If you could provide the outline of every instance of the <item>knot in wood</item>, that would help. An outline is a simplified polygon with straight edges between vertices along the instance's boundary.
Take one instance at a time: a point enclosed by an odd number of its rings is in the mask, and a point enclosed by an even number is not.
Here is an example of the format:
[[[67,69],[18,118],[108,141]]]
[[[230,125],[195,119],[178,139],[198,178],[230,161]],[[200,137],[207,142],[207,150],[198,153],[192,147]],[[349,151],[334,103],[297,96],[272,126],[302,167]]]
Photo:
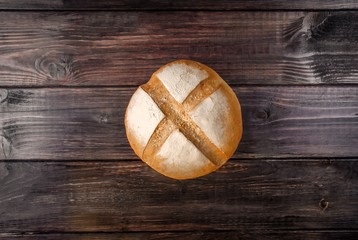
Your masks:
[[[0,181],[4,179],[10,174],[11,168],[7,162],[1,161],[0,164]]]
[[[99,122],[102,124],[104,124],[108,123],[109,117],[109,115],[104,113],[105,114],[100,114],[99,118]]]
[[[0,159],[8,159],[11,153],[12,149],[11,145],[12,145],[10,140],[6,137],[2,135],[0,135]]]
[[[323,211],[324,211],[328,208],[329,204],[329,202],[322,198],[319,202],[319,206],[322,210]]]
[[[270,115],[269,110],[264,109],[262,110],[257,112],[256,115],[257,118],[262,120],[264,121],[268,119]]]
[[[20,105],[21,104],[26,103],[30,103],[31,100],[30,99],[33,94],[31,91],[24,90],[20,90],[14,89],[8,92],[7,100],[6,100],[8,104]]]
[[[62,80],[67,80],[71,79],[73,64],[73,59],[71,55],[53,51],[45,54],[36,60],[35,65],[37,71],[42,74],[46,76],[48,80],[57,80],[55,81]]]
[[[0,89],[0,104],[5,102],[7,100],[8,96],[8,91],[5,89]]]

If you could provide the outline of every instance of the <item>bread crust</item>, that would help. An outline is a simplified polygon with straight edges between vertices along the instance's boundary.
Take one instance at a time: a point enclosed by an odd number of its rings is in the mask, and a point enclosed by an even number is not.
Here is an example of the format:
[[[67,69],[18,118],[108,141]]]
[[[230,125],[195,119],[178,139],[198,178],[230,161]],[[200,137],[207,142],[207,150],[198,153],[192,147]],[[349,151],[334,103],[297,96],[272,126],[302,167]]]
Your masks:
[[[189,60],[179,60],[169,63],[163,66],[153,73],[148,83],[139,86],[150,95],[150,89],[156,92],[152,94],[166,94],[158,91],[158,81],[157,74],[162,71],[167,67],[173,64],[184,64],[194,68],[206,71],[208,74],[208,78],[202,81],[188,96],[184,101],[182,105],[177,106],[179,112],[188,112],[215,91],[221,91],[225,97],[226,102],[229,107],[226,114],[226,119],[225,140],[220,149],[223,154],[215,155],[210,155],[213,150],[213,145],[203,143],[202,134],[196,127],[194,123],[189,119],[185,120],[177,118],[185,118],[170,109],[166,111],[168,115],[172,114],[173,116],[166,116],[158,125],[147,145],[143,147],[136,138],[131,129],[129,129],[128,116],[131,109],[127,107],[124,120],[127,137],[130,144],[136,155],[145,162],[152,168],[158,172],[168,177],[176,179],[189,179],[199,177],[210,173],[216,170],[226,163],[234,153],[241,139],[243,130],[242,125],[242,120],[240,104],[234,92],[229,86],[214,70],[203,64]],[[168,169],[160,163],[166,160],[156,154],[161,145],[173,130],[173,128],[177,128],[187,136],[199,150],[209,157],[209,162],[199,169],[192,172],[185,173],[171,169]],[[159,97],[156,103],[161,109],[161,103],[161,99]],[[152,138],[158,139],[158,144],[152,142]],[[221,156],[219,160],[215,159],[210,159],[214,156]],[[172,119],[171,123],[167,123],[168,119]],[[173,120],[178,123],[173,125]],[[192,132],[200,132],[196,135]],[[152,84],[156,85],[150,88]]]

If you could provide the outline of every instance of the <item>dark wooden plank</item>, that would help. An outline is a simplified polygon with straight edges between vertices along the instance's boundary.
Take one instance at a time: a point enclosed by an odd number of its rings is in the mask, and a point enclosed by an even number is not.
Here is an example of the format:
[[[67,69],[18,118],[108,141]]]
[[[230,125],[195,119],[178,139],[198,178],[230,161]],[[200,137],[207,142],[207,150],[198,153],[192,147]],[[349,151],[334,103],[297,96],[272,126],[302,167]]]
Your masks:
[[[231,161],[218,171],[205,177],[193,180],[181,181],[170,179],[156,173],[140,161],[115,162],[0,162],[0,232],[93,232],[100,231],[107,232],[120,231],[194,231],[233,230],[237,231],[292,230],[309,229],[358,231],[358,192],[356,187],[358,183],[358,159],[346,160],[300,160]]]
[[[273,0],[269,2],[262,0],[251,0],[247,1],[241,0],[222,0],[218,1],[212,0],[178,0],[174,1],[166,0],[149,0],[145,1],[141,0],[127,0],[123,1],[109,0],[102,1],[90,0],[34,0],[30,1],[22,0],[11,0],[13,1],[0,0],[0,9],[23,10],[100,10],[98,9],[107,10],[281,10],[285,9],[289,10],[306,9],[314,9],[318,10],[327,9],[354,9],[358,8],[357,2],[353,0],[346,0],[342,1],[336,0],[314,0],[310,1],[280,0]]]
[[[1,240],[23,239],[24,240],[64,240],[62,239],[71,240],[147,240],[165,240],[169,239],[174,240],[216,240],[220,239],[239,240],[265,239],[270,240],[298,240],[321,239],[329,240],[330,239],[335,240],[340,239],[351,240],[356,240],[358,231],[342,231],[338,230],[324,231],[268,231],[270,230],[260,231],[215,231],[209,232],[205,231],[183,232],[136,232],[132,233],[128,232],[124,233],[73,233],[69,234],[63,233],[52,234],[44,233],[41,234],[37,233],[24,234],[8,233],[0,233]]]
[[[16,12],[0,12],[0,86],[121,86],[136,85],[146,82],[154,71],[167,62],[182,58],[200,61],[214,68],[224,79],[233,84],[326,84],[357,83],[358,19],[358,12],[307,13],[301,12],[228,12],[221,11],[177,12],[99,12],[95,11],[85,12]]]
[[[137,159],[133,153],[127,141],[124,129],[124,113],[134,88],[85,88],[65,89],[61,88],[51,89],[1,89],[2,102],[0,106],[0,159],[52,159]],[[310,87],[236,87],[235,90],[242,106],[244,132],[242,141],[234,157],[238,158],[285,157],[353,157],[358,155],[357,143],[358,139],[358,88],[344,87]]]
[[[85,89],[22,89],[2,90],[3,102],[0,106],[0,144],[0,159],[25,159],[29,158],[48,159],[59,159],[63,158],[72,159],[82,158],[87,159],[99,159],[103,158],[112,159],[134,157],[126,139],[123,122],[123,117],[126,106],[134,89],[129,90],[116,88],[89,88]]]

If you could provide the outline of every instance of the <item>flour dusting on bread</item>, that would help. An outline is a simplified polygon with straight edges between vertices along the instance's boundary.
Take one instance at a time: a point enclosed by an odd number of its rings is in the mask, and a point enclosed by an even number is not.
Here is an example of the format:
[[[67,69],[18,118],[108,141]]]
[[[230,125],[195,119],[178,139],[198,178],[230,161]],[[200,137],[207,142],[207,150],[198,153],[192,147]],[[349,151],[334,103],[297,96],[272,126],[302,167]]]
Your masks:
[[[171,95],[179,102],[182,103],[189,94],[200,82],[208,77],[208,73],[205,71],[188,65],[183,63],[175,63],[166,67],[156,74],[157,76],[162,82],[168,90]]]
[[[173,176],[184,177],[188,177],[192,176],[196,172],[200,170],[207,165],[213,165],[182,133],[178,130],[175,130],[169,137],[157,154],[159,159],[163,159],[161,165],[167,172]]]
[[[220,76],[207,66],[193,61],[185,60],[178,60],[164,66],[154,73],[148,83],[143,85],[135,92],[126,110],[125,123],[128,140],[137,155],[155,170],[169,177],[177,179],[188,179],[205,175],[221,167],[233,154],[242,136],[242,123],[240,106],[235,94]]]
[[[227,142],[225,133],[227,132],[227,128],[226,119],[228,118],[229,108],[227,100],[226,102],[226,97],[222,91],[218,89],[195,108],[189,113],[189,114],[194,121],[204,132],[214,144],[220,148],[224,147],[223,145]]]
[[[155,129],[161,120],[165,117],[159,108],[148,94],[139,87],[133,95],[128,107],[132,111],[127,111],[126,118],[126,125],[133,135],[137,140],[140,147],[139,152],[142,152]]]

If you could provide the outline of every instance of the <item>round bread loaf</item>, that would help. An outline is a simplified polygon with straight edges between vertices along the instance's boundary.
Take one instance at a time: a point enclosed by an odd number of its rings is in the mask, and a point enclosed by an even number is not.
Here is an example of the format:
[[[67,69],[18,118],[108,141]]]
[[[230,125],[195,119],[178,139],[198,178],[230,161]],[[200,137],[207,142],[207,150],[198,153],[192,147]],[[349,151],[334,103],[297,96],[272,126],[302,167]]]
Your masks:
[[[125,124],[127,137],[131,146],[136,154],[153,169],[166,176],[177,179],[188,179],[205,175],[221,167],[233,154],[241,140],[242,132],[242,122],[240,104],[235,94],[222,78],[212,69],[198,62],[187,60],[178,60],[165,65],[155,72],[147,83],[139,87],[133,95],[128,105],[125,116]]]

